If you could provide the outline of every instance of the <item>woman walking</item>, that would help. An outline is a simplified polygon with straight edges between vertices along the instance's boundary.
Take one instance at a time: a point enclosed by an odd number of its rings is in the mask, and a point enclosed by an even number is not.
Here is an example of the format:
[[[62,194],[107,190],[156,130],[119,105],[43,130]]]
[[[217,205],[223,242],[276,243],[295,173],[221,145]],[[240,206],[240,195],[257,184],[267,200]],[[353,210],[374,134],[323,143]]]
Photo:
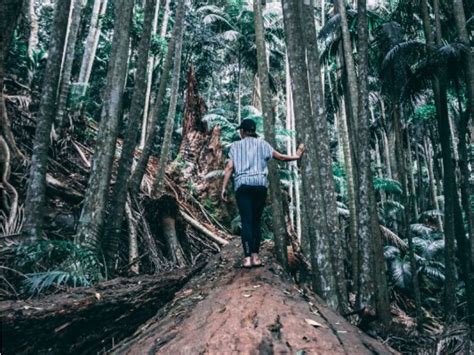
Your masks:
[[[234,186],[236,193],[236,198],[242,225],[241,233],[244,256],[243,267],[248,268],[262,265],[258,255],[261,238],[261,219],[266,200],[268,183],[267,177],[268,173],[267,162],[272,158],[283,161],[292,161],[301,159],[305,146],[300,145],[295,156],[286,155],[274,150],[272,146],[263,139],[259,139],[256,133],[256,123],[250,119],[244,119],[238,127],[241,139],[231,145],[228,161],[225,168],[221,197],[227,202],[227,187],[232,173],[234,173]]]

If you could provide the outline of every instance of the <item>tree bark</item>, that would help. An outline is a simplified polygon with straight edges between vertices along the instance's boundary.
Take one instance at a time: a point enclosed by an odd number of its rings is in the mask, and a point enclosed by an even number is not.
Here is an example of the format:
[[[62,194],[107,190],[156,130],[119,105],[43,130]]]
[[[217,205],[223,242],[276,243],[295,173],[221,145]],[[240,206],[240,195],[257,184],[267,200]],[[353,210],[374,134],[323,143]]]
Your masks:
[[[314,130],[307,127],[313,127],[311,107],[311,99],[308,80],[308,74],[305,57],[305,49],[298,4],[295,0],[282,0],[283,14],[291,79],[292,79],[292,92],[295,105],[295,123],[297,134],[297,138],[305,144],[306,152],[302,159],[302,190],[305,197],[303,209],[303,238],[307,237],[310,243],[312,275],[312,288],[323,297],[333,309],[342,309],[337,294],[337,285],[332,266],[332,261],[329,242],[326,238],[325,229],[325,223],[322,219],[323,213],[322,206],[324,202],[320,194],[319,177],[317,171],[317,149]]]
[[[138,327],[155,315],[157,310],[173,299],[174,294],[195,274],[204,267],[205,262],[201,261],[193,268],[185,268],[181,270],[175,270],[159,275],[148,275],[129,278],[118,278],[99,283],[91,288],[76,288],[67,292],[48,296],[42,300],[33,301],[35,306],[31,306],[32,301],[4,301],[0,303],[2,330],[2,350],[9,354],[30,353],[67,353],[86,354],[102,352],[117,342],[133,334]]]
[[[453,0],[453,11],[460,41],[470,50],[465,56],[466,62],[465,67],[468,102],[467,109],[467,117],[461,118],[460,129],[459,150],[461,157],[460,161],[461,179],[461,185],[464,209],[467,219],[467,224],[470,237],[469,246],[465,251],[469,250],[468,276],[466,279],[466,285],[467,289],[466,296],[468,303],[468,308],[469,316],[468,320],[472,327],[474,327],[474,233],[474,214],[468,200],[472,200],[472,194],[474,190],[473,184],[470,180],[470,173],[468,163],[472,158],[473,153],[471,148],[469,153],[467,152],[469,139],[469,126],[474,120],[474,53],[470,41],[466,26],[466,18],[462,0]]]
[[[75,51],[78,33],[80,24],[83,0],[73,0],[72,5],[72,12],[70,20],[67,41],[65,49],[63,67],[57,102],[57,108],[56,119],[59,129],[59,137],[63,134],[67,124],[67,119],[66,115],[67,103],[71,81],[72,67],[75,55]]]
[[[271,146],[276,147],[276,140],[274,124],[275,120],[269,82],[267,61],[266,46],[264,36],[264,27],[262,15],[262,5],[260,0],[254,0],[253,6],[254,13],[255,38],[257,53],[258,76],[260,84],[260,92],[265,138]],[[278,166],[275,161],[270,161],[268,167],[269,173],[270,193],[272,208],[272,215],[273,219],[272,223],[275,242],[275,251],[277,259],[284,269],[288,269],[287,242],[287,238],[285,224],[285,219],[282,202],[282,197],[278,175]]]
[[[319,53],[314,15],[314,0],[313,1],[301,3],[301,18],[304,24],[305,29],[303,33],[306,50],[310,94],[311,98],[313,126],[315,130],[315,141],[318,142],[317,156],[320,190],[323,200],[323,205],[324,219],[326,223],[327,242],[330,244],[330,250],[334,275],[336,279],[338,296],[340,305],[340,310],[344,312],[348,311],[348,298],[344,264],[345,254],[342,244],[342,234],[340,230],[335,188],[332,170],[332,161],[329,143],[326,108],[325,107],[325,101],[322,88],[321,69],[319,62]],[[331,237],[332,242],[329,241]]]
[[[185,5],[185,0],[180,0],[178,6],[182,12],[181,16],[176,21],[176,33],[177,37],[175,43],[173,77],[170,98],[170,103],[165,128],[164,136],[157,171],[157,175],[154,182],[152,195],[159,197],[162,193],[164,188],[164,181],[166,166],[168,161],[170,148],[172,141],[172,135],[174,127],[177,101],[178,97],[179,81],[181,69],[181,57],[183,41],[183,36],[185,25],[184,21]]]
[[[160,79],[160,84],[149,124],[146,141],[141,154],[129,182],[129,187],[132,193],[139,191],[141,184],[152,150],[156,137],[157,122],[161,115],[163,108],[163,103],[166,93],[167,83],[173,59],[175,44],[179,34],[178,31],[180,27],[175,25],[184,19],[184,8],[178,5],[176,9],[175,24],[170,41],[168,45],[168,50],[163,67],[162,73]]]
[[[58,86],[62,57],[67,29],[71,0],[65,0],[56,3],[53,25],[50,42],[48,50],[48,60],[45,72],[45,79],[43,87],[34,141],[29,176],[29,183],[25,203],[25,220],[23,228],[24,235],[31,241],[42,237],[43,227],[43,212],[46,196],[45,194],[49,141],[50,134],[55,112],[56,95]]]
[[[138,48],[134,89],[128,118],[128,122],[124,137],[124,141],[118,167],[115,185],[111,197],[112,207],[108,224],[109,228],[104,245],[107,257],[112,266],[114,263],[114,258],[117,253],[118,246],[124,214],[124,210],[127,197],[128,181],[132,168],[133,159],[139,131],[137,127],[143,114],[143,107],[146,95],[147,81],[147,74],[148,56],[150,47],[155,8],[157,5],[157,0],[147,0],[145,8],[145,14],[143,32]]]
[[[93,6],[90,24],[89,25],[89,31],[84,46],[84,51],[81,64],[79,76],[77,81],[74,85],[74,92],[76,96],[76,89],[77,91],[77,96],[83,96],[86,94],[89,81],[93,65],[95,58],[101,30],[102,18],[104,16],[107,6],[108,0],[95,0]]]
[[[114,34],[112,42],[112,49],[103,97],[103,105],[99,127],[89,181],[80,218],[76,240],[83,245],[94,250],[99,250],[105,215],[105,211],[115,150],[118,125],[128,61],[129,49],[129,37],[134,0],[122,0],[117,4],[115,16]]]
[[[144,107],[143,112],[140,143],[139,147],[142,149],[145,143],[147,129],[148,119],[151,112],[149,110],[151,102],[151,94],[153,82],[153,74],[155,63],[155,56],[153,55],[148,58],[147,71],[147,81],[146,89]],[[158,1],[155,7],[153,20],[152,27],[152,37],[156,35],[160,6],[160,1]]]
[[[360,275],[357,299],[358,308],[376,309],[379,318],[386,327],[390,324],[390,308],[385,263],[383,255],[383,246],[378,217],[371,172],[369,119],[368,114],[368,35],[368,26],[366,0],[358,0],[358,35],[359,75],[358,82],[359,86],[358,119],[356,130],[358,139],[357,146],[360,167],[359,172],[358,211],[358,236],[360,257]]]

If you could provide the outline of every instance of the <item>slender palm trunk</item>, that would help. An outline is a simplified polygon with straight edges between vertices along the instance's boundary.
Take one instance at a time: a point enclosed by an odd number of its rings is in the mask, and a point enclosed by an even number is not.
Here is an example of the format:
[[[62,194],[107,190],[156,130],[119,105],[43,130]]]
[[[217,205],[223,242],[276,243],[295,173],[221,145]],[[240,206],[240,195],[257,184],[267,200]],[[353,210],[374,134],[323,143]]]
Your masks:
[[[264,35],[264,28],[262,14],[262,6],[260,0],[254,0],[254,14],[258,72],[259,79],[265,139],[275,148],[276,142],[276,138],[274,130],[275,119],[271,96],[269,79],[268,74],[267,58]],[[287,242],[286,237],[285,219],[282,202],[282,197],[278,175],[278,167],[275,161],[270,161],[269,166],[269,171],[270,193],[272,206],[273,224],[273,230],[275,241],[275,251],[277,259],[284,268],[288,269]]]
[[[181,57],[183,40],[183,36],[185,24],[184,25],[185,0],[180,0],[178,5],[183,13],[179,21],[176,22],[177,30],[177,36],[175,44],[174,57],[174,64],[172,78],[173,76],[171,91],[170,103],[166,122],[164,136],[159,160],[158,169],[153,188],[153,195],[160,196],[164,189],[165,172],[172,140],[172,135],[174,128],[176,108],[178,96],[179,82],[181,67]]]
[[[89,30],[84,46],[84,51],[79,74],[77,82],[74,85],[74,96],[85,96],[95,58],[101,30],[102,17],[104,16],[107,6],[108,0],[95,0],[93,6]]]
[[[150,107],[151,105],[151,95],[153,83],[153,73],[155,62],[155,56],[150,56],[148,60],[147,71],[147,85],[146,89],[142,121],[141,130],[140,142],[139,146],[142,150],[146,140],[146,136],[148,121],[148,119],[151,113]],[[157,29],[158,21],[160,5],[160,0],[155,7],[153,22],[152,27],[152,36],[156,35]]]
[[[110,180],[118,130],[118,124],[121,106],[129,53],[129,38],[134,0],[121,0],[116,6],[114,33],[112,44],[112,51],[109,63],[100,122],[96,142],[95,152],[93,157],[91,171],[80,218],[76,238],[78,242],[94,250],[98,250],[100,246],[100,241],[104,224],[106,204],[109,191]]]
[[[390,324],[390,305],[389,301],[385,262],[383,254],[383,246],[376,205],[371,172],[369,119],[368,114],[368,32],[368,26],[366,0],[358,0],[358,40],[359,68],[359,92],[357,134],[358,138],[357,147],[360,167],[359,172],[359,181],[358,202],[359,206],[357,210],[358,222],[358,233],[360,256],[360,268],[359,291],[357,295],[358,308],[376,308],[378,317],[386,327]]]
[[[303,210],[302,238],[308,238],[310,246],[310,258],[312,270],[312,288],[324,298],[333,309],[342,309],[337,292],[338,288],[332,266],[332,261],[329,243],[326,236],[326,223],[322,220],[323,212],[322,207],[323,199],[320,193],[319,176],[317,170],[317,144],[315,138],[315,130],[307,128],[313,127],[311,107],[311,99],[308,80],[308,72],[305,57],[305,49],[301,19],[297,1],[293,0],[282,0],[283,15],[287,45],[294,103],[295,125],[298,139],[306,145],[306,152],[302,160],[302,191],[305,196]]]
[[[160,34],[161,38],[164,38],[167,32],[168,25],[170,14],[170,0],[166,0],[165,3],[162,21],[160,30]],[[177,20],[175,17],[175,21]]]
[[[329,143],[327,121],[324,95],[323,97],[321,70],[319,62],[319,51],[316,39],[317,39],[314,16],[314,0],[306,4],[304,2],[301,8],[301,16],[305,29],[303,33],[305,39],[309,84],[312,108],[313,126],[315,129],[315,138],[318,143],[318,169],[322,197],[324,202],[323,205],[324,217],[327,227],[327,238],[332,240],[330,248],[333,270],[337,283],[340,308],[343,312],[348,310],[347,288],[346,284],[344,263],[345,257],[338,217],[335,188],[332,170],[332,161]]]
[[[161,115],[163,108],[163,103],[166,93],[167,84],[170,71],[173,60],[173,56],[175,49],[175,44],[179,35],[179,26],[175,25],[184,20],[184,7],[178,5],[176,9],[175,24],[170,41],[168,45],[168,50],[163,67],[162,73],[160,79],[160,83],[158,93],[155,100],[153,109],[149,123],[146,141],[144,147],[143,145],[142,153],[136,165],[129,183],[129,187],[132,192],[136,192],[139,191],[141,184],[152,150],[156,137],[157,122]]]
[[[114,257],[118,251],[118,245],[124,213],[124,209],[127,197],[128,179],[131,171],[138,134],[137,127],[143,114],[143,105],[146,96],[147,82],[147,73],[148,56],[150,45],[152,32],[154,11],[158,0],[147,0],[145,10],[145,15],[143,33],[139,44],[137,56],[135,83],[131,106],[128,118],[128,123],[124,137],[124,142],[118,168],[116,181],[111,198],[113,202],[108,227],[110,228],[105,245],[106,254],[110,262],[109,266],[114,264]]]
[[[28,0],[27,14],[30,30],[29,28],[28,47],[27,52],[29,58],[33,58],[34,53],[37,49],[38,43],[39,42],[38,35],[39,30],[38,17],[35,10],[35,0]],[[34,73],[33,71],[28,71],[28,86],[30,86],[32,82]]]
[[[69,12],[71,4],[71,0],[65,0],[56,3],[53,25],[50,42],[48,50],[48,60],[45,72],[45,81],[43,86],[39,112],[37,122],[30,168],[29,182],[25,204],[25,222],[22,230],[29,240],[39,239],[42,235],[43,229],[43,213],[46,197],[46,179],[48,155],[49,141],[50,133],[54,117],[56,105],[55,105],[63,51],[68,23]]]
[[[68,95],[71,82],[72,67],[75,54],[76,42],[79,30],[83,0],[73,0],[66,47],[60,86],[58,95],[56,119],[59,129],[59,134],[61,136],[67,123],[66,111]]]
[[[468,101],[467,117],[461,118],[459,142],[461,181],[461,187],[463,199],[464,211],[467,217],[467,224],[470,237],[470,242],[469,253],[468,276],[466,280],[467,294],[469,316],[468,320],[472,328],[474,325],[474,232],[474,213],[470,205],[469,200],[474,190],[474,184],[469,180],[472,173],[472,166],[469,172],[469,162],[474,154],[472,147],[467,153],[469,139],[473,139],[469,135],[469,124],[474,121],[474,54],[471,46],[471,51],[466,56],[466,82]],[[460,41],[468,48],[470,47],[470,41],[466,26],[466,18],[462,0],[453,0],[453,11]]]

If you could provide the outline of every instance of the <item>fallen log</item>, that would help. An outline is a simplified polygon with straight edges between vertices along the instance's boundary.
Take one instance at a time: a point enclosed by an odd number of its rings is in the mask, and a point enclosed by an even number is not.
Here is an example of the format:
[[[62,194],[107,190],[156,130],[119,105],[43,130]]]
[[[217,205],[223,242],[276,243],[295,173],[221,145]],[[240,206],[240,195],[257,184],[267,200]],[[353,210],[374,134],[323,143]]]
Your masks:
[[[72,289],[68,292],[26,301],[0,301],[0,318],[2,326],[2,354],[46,353],[72,353],[77,354],[94,353],[111,348],[116,342],[129,336],[144,322],[156,314],[157,310],[172,299],[174,295],[193,275],[204,267],[207,261],[200,261],[192,268],[185,268],[168,272],[161,275],[144,275],[131,278],[118,278],[100,283],[93,287]]]
[[[216,235],[206,228],[196,220],[194,219],[186,213],[182,211],[180,211],[181,216],[192,226],[212,240],[223,246],[227,245],[229,242],[226,240]]]

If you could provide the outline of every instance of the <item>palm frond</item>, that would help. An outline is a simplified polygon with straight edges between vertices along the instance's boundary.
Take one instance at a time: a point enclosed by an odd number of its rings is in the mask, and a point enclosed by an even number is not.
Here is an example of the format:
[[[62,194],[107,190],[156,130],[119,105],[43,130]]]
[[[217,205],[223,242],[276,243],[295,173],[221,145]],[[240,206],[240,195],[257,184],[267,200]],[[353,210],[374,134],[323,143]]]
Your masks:
[[[398,194],[402,194],[402,189],[401,185],[397,180],[385,177],[375,177],[373,182],[375,190],[383,191],[387,193]]]
[[[392,245],[388,245],[384,247],[384,256],[387,261],[390,261],[394,259],[395,258],[399,258],[401,253],[400,251],[401,250],[396,247]]]
[[[422,223],[414,223],[416,224],[411,224],[410,227],[411,231],[420,235],[425,236],[429,236],[433,231],[433,229]]]
[[[389,269],[391,278],[396,286],[402,289],[407,289],[411,286],[412,273],[410,264],[407,258],[394,258],[390,263]]]
[[[391,244],[397,247],[397,249],[404,251],[408,250],[408,246],[406,242],[402,239],[395,233],[388,228],[382,225],[380,225],[380,230],[381,228],[382,235],[387,243]]]

